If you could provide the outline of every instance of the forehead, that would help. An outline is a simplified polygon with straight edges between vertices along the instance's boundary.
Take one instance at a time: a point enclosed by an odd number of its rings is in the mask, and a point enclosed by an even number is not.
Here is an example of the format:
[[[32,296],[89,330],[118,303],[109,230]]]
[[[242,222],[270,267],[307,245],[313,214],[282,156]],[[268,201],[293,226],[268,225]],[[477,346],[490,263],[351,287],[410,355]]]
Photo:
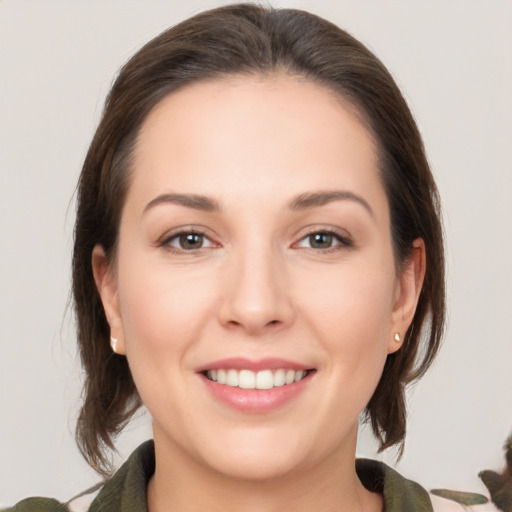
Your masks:
[[[242,194],[248,197],[256,196],[260,199],[271,192],[273,197],[286,193],[288,197],[309,190],[344,188],[357,192],[382,193],[377,164],[375,144],[372,136],[364,126],[354,108],[328,89],[305,79],[279,74],[270,76],[236,76],[193,84],[167,96],[151,111],[141,127],[135,151],[131,189],[139,195],[150,196],[172,191],[231,197]]]

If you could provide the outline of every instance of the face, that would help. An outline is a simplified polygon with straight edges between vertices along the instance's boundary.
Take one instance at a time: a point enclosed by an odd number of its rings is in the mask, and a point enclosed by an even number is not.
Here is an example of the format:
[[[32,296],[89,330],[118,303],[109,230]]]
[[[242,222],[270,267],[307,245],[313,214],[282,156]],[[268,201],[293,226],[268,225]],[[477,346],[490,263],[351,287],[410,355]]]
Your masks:
[[[153,418],[156,448],[226,475],[247,478],[265,478],[306,470],[335,457],[354,456],[358,419],[378,383],[387,355],[400,348],[394,332],[404,333],[411,320],[419,291],[418,258],[413,258],[403,274],[397,276],[393,257],[388,202],[378,173],[375,143],[354,112],[329,91],[308,81],[279,75],[262,78],[235,77],[192,85],[168,96],[154,108],[143,124],[136,150],[129,190],[122,214],[117,259],[112,267],[107,266],[100,246],[93,253],[93,266],[113,337],[118,338],[118,352],[125,353],[142,399]]]

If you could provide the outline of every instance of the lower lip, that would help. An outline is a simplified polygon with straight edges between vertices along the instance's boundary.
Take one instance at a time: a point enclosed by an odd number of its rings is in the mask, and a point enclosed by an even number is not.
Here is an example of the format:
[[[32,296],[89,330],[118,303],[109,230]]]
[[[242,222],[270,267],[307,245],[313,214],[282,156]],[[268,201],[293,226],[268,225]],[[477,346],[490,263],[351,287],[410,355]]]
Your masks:
[[[210,380],[201,374],[202,379],[210,393],[221,402],[233,408],[242,412],[253,413],[263,413],[272,411],[281,407],[291,401],[306,389],[311,380],[312,373],[308,373],[301,381],[286,385],[280,386],[265,390],[249,389],[243,389],[222,384]]]

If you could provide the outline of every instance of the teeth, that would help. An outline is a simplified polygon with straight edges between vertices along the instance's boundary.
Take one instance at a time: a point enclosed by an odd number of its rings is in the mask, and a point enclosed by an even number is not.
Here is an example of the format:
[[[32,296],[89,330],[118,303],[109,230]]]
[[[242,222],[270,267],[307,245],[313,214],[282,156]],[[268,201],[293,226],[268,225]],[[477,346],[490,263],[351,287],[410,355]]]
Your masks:
[[[298,382],[303,378],[304,374],[304,372],[296,372],[295,375],[294,381],[297,382]]]
[[[256,374],[256,389],[270,389],[274,387],[273,374],[271,370],[266,370],[260,371]]]
[[[275,372],[273,382],[274,386],[281,386],[285,384],[285,377],[286,373],[284,369],[280,369]]]
[[[239,373],[238,386],[243,389],[254,389],[256,386],[256,376],[254,372],[247,370],[241,370]],[[229,371],[235,371],[234,369]]]
[[[285,379],[285,384],[288,384],[286,385],[293,383],[295,379],[295,371],[291,370],[289,370],[286,372]]]
[[[220,369],[218,370],[209,370],[206,374],[208,379],[213,381],[233,387],[238,387],[242,389],[258,389],[263,390],[290,384],[301,381],[307,375],[307,371],[297,371],[289,369],[265,370],[255,372],[245,369],[239,371],[234,369]]]
[[[232,369],[231,369],[227,371],[226,380],[226,385],[234,387],[238,387],[239,382],[238,375],[239,371]]]

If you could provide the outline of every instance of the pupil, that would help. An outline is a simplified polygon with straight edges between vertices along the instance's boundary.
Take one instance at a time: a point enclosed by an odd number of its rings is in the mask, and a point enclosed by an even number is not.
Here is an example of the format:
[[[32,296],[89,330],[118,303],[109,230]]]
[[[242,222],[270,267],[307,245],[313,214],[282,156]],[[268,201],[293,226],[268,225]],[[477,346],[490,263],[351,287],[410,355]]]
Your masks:
[[[203,235],[191,233],[180,236],[180,244],[183,249],[196,249],[202,246],[203,239]]]
[[[331,247],[332,243],[332,235],[325,233],[317,233],[313,235],[312,235],[310,239],[311,247],[316,248],[327,248]]]

